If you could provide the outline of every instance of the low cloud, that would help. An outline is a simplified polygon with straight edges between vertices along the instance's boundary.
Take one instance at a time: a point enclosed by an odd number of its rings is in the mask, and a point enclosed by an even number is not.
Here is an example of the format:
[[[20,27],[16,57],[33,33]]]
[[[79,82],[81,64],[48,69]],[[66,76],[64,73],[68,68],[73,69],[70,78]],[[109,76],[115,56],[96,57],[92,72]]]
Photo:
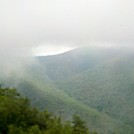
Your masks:
[[[133,9],[134,2],[129,0],[128,1],[116,0],[68,0],[20,0],[4,0],[0,2],[0,61],[2,65],[6,64],[11,63],[12,66],[15,66],[14,62],[15,63],[27,61],[28,57],[32,57],[33,53],[33,49],[37,48],[38,46],[43,45],[47,48],[51,44],[58,47],[58,46],[75,47],[87,45],[108,46],[125,46],[129,45],[133,46],[134,40],[133,36],[134,34],[134,26],[133,28],[134,20],[134,7]]]

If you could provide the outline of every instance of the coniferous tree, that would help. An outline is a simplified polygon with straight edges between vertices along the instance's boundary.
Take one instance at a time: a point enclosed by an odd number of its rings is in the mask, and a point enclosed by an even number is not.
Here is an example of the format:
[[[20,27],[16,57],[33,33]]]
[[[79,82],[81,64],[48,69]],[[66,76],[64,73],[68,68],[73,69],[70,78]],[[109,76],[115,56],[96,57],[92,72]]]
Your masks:
[[[81,120],[79,116],[75,115],[73,117],[73,123],[72,121],[73,125],[73,132],[71,133],[76,134],[88,134],[88,130],[86,126],[86,123],[82,120]]]

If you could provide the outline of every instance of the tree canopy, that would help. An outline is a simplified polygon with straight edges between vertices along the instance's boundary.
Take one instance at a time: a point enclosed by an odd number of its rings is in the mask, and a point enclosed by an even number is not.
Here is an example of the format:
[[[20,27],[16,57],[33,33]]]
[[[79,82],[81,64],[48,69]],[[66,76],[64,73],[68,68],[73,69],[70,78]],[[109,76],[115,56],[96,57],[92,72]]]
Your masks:
[[[16,89],[2,88],[0,85],[0,134],[89,134],[89,132],[87,128],[86,123],[80,119],[80,117],[75,115],[72,120],[72,121],[61,122],[61,118],[54,115],[53,115],[47,111],[40,111],[37,109],[30,106],[30,102],[29,99],[22,97],[17,91],[16,93]]]

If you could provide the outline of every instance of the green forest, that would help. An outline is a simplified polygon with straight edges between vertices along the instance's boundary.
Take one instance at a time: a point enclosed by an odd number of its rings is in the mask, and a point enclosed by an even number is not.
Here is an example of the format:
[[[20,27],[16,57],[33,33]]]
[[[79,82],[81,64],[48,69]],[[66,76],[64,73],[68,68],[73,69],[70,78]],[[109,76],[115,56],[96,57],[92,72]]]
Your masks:
[[[0,134],[134,134],[134,0],[0,0]]]
[[[86,124],[79,116],[75,115],[73,116],[71,121],[62,121],[61,118],[52,114],[46,110],[42,111],[40,111],[37,109],[31,106],[30,103],[29,99],[21,96],[16,90],[17,89],[4,88],[0,87],[0,134],[98,134],[94,132],[90,132],[87,127]]]
[[[79,48],[59,55],[49,56],[35,57],[36,62],[33,63],[24,67],[18,72],[18,70],[13,71],[5,76],[6,72],[0,70],[0,82],[2,82],[0,103],[1,128],[2,134],[9,133],[33,133],[30,131],[39,130],[38,133],[52,134],[67,133],[72,134],[77,132],[74,132],[75,122],[79,120],[81,125],[78,125],[78,134],[81,133],[90,133],[96,132],[99,134],[133,134],[134,130],[134,81],[134,62],[132,62],[134,57],[133,52],[124,50],[108,49],[92,49],[88,48]],[[45,127],[41,127],[42,122],[45,123]],[[46,119],[47,113],[50,117]],[[10,87],[4,89],[2,87]]]

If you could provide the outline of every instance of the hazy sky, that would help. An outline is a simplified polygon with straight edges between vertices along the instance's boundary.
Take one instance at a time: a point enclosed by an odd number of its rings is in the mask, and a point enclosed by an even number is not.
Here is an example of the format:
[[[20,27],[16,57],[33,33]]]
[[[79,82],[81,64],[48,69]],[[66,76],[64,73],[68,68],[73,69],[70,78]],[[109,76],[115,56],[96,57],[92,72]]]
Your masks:
[[[76,47],[82,45],[87,45],[96,44],[101,46],[106,45],[115,45],[134,44],[134,0],[0,0],[0,55],[4,57],[13,57],[26,55],[33,54],[39,54],[44,52],[47,53],[52,50],[55,51],[60,50],[64,50]]]

